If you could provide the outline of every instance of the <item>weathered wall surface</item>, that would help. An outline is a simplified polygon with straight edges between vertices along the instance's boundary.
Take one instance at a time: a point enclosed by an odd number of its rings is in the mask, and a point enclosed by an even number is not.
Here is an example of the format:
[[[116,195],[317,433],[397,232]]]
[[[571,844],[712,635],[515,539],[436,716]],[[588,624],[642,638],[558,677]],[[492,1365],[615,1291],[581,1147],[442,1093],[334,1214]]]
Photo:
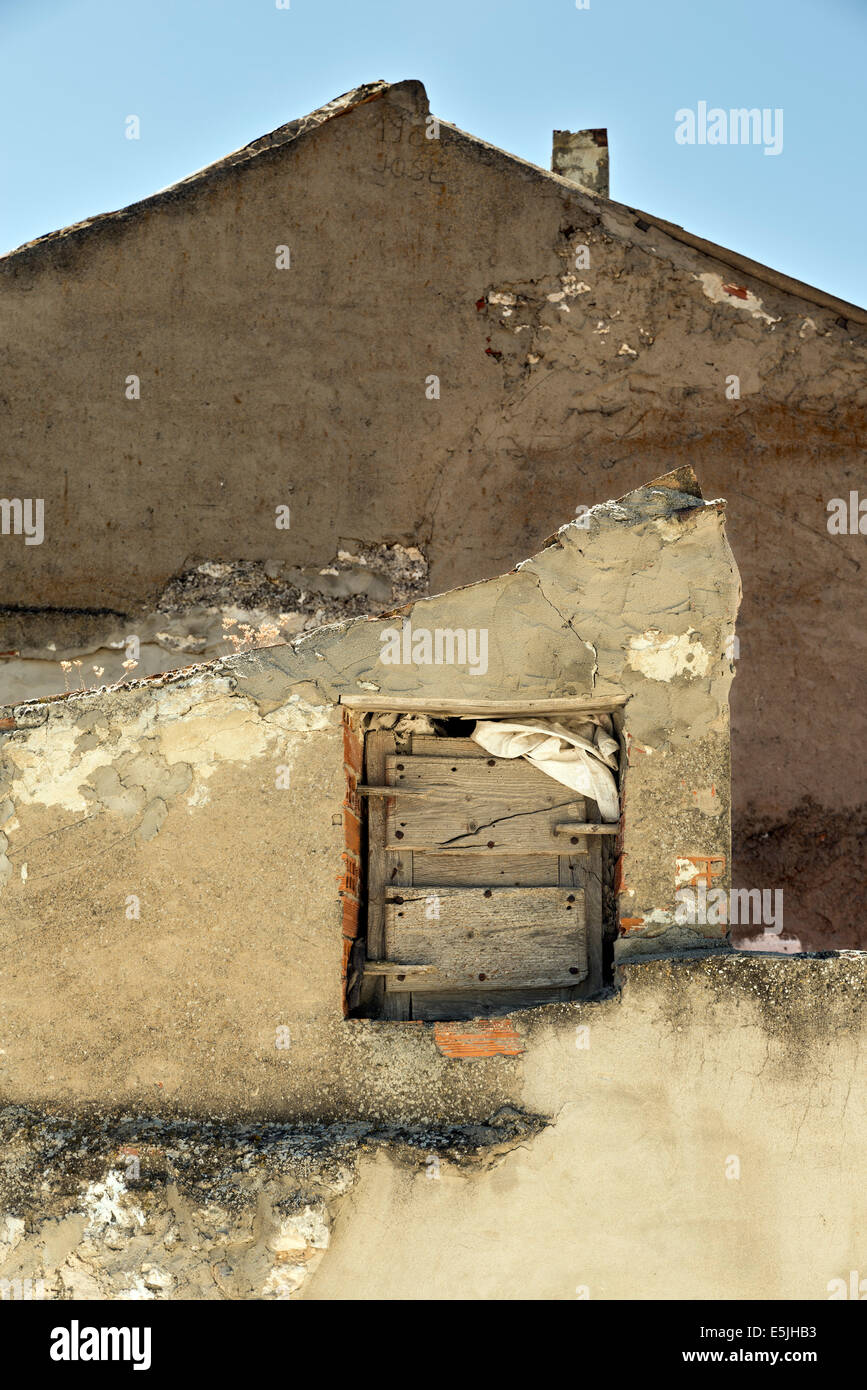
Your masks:
[[[43,1280],[45,1297],[827,1297],[828,1283],[863,1265],[864,1196],[852,1155],[864,1147],[864,960],[702,955],[720,941],[673,929],[674,862],[685,850],[728,855],[728,656],[738,585],[720,514],[668,483],[598,511],[512,575],[406,609],[413,625],[490,626],[489,672],[383,669],[376,648],[387,619],[335,628],[169,680],[16,708],[0,729],[0,948],[2,952],[0,1279]],[[771,887],[797,862],[786,921],[807,942],[851,904],[855,813],[864,791],[848,753],[863,735],[857,698],[860,537],[827,535],[824,504],[860,482],[857,435],[864,422],[864,316],[517,162],[445,125],[427,141],[422,89],[403,83],[149,202],[2,259],[4,495],[46,498],[45,543],[0,536],[6,581],[0,648],[36,660],[91,651],[131,629],[171,654],[160,600],[177,576],[244,559],[278,583],[382,543],[423,547],[435,590],[495,573],[535,549],[564,516],[684,462],[731,502],[731,534],[744,580],[734,754],[741,842]],[[345,792],[339,698],[361,692],[466,698],[571,694],[625,704],[629,751],[620,905],[622,991],[599,1002],[523,1011],[508,1022],[502,1055],[457,1059],[439,1026],[344,1020],[341,1007],[342,921],[338,892]],[[199,612],[176,650],[210,655],[220,637]],[[691,946],[690,961],[635,961],[643,953]],[[275,247],[291,247],[292,270],[275,269]],[[124,399],[128,374],[141,376],[141,400]],[[276,505],[291,506],[291,529],[274,528]],[[725,399],[728,374],[741,377],[741,399]]]
[[[97,649],[106,635],[146,619],[172,576],[201,561],[261,560],[293,566],[329,564],[339,548],[387,540],[420,545],[430,557],[433,589],[492,575],[535,548],[563,517],[687,461],[731,508],[731,537],[746,589],[734,721],[735,808],[741,882],[784,881],[802,939],[821,941],[842,918],[852,945],[862,929],[847,908],[860,859],[851,829],[865,784],[848,751],[866,735],[859,682],[862,537],[828,535],[825,503],[860,485],[863,464],[865,315],[621,205],[601,202],[446,125],[427,140],[423,89],[408,83],[364,91],[329,120],[301,122],[128,213],[96,220],[2,259],[4,489],[8,495],[46,498],[46,541],[39,547],[3,536],[6,612],[0,650]],[[274,529],[277,504],[291,506],[291,530]],[[141,376],[141,400],[124,399],[128,374]],[[275,269],[275,249],[290,246],[291,269]],[[740,399],[725,398],[728,375],[740,377]],[[426,399],[426,380],[439,376],[440,399]],[[575,269],[579,247],[589,247],[589,267]]]
[[[358,555],[341,549],[328,566],[290,567],[279,561],[202,562],[175,575],[159,598],[157,608],[131,622],[90,615],[76,620],[77,637],[67,646],[23,648],[16,654],[0,654],[0,699],[10,705],[72,689],[87,689],[147,676],[282,641],[331,622],[388,611],[429,590],[427,561],[417,548],[397,545],[362,547]],[[34,624],[48,632],[52,621],[49,614],[18,615],[18,626]]]
[[[16,817],[5,825],[12,873],[1,897],[3,1035],[0,1092],[7,1101],[58,1106],[77,1103],[162,1109],[170,1113],[255,1115],[329,1122],[347,1118],[422,1118],[434,1111],[455,1122],[502,1104],[503,1072],[455,1073],[449,1081],[432,1033],[343,1020],[341,911],[338,889],[343,843],[343,735],[334,709],[291,700],[269,716],[241,692],[229,694],[225,677],[203,691],[200,683],[153,693],[145,687],[131,694],[124,713],[146,731],[131,740],[124,726],[107,727],[100,709],[78,711],[103,755],[98,763],[69,701],[52,707],[62,714],[33,732],[15,761],[26,770],[13,783]],[[50,748],[71,747],[67,776],[56,784],[52,804],[28,801],[28,776]]]
[[[859,1267],[864,1200],[853,1155],[864,1142],[864,956],[792,959],[742,956],[671,923],[677,850],[725,847],[728,656],[739,589],[718,503],[704,504],[687,473],[661,479],[559,531],[554,544],[502,578],[406,606],[412,627],[488,627],[488,670],[382,664],[380,636],[400,618],[361,619],[179,675],[17,708],[2,746],[6,886],[0,892],[4,1024],[0,1076],[0,1280],[35,1297],[170,1299],[828,1297],[829,1283]],[[344,1020],[341,1007],[342,919],[337,887],[345,825],[341,697],[528,699],[536,692],[618,704],[629,740],[620,917],[644,916],[624,932],[617,989],[598,1001],[518,1011],[495,1026]],[[651,960],[633,953],[691,946],[688,959]],[[606,623],[598,621],[602,587],[619,596]]]
[[[344,843],[345,788],[339,700],[347,695],[430,701],[570,697],[622,708],[630,751],[621,857],[619,954],[723,945],[726,926],[677,926],[674,915],[678,857],[722,854],[725,886],[729,844],[728,693],[733,671],[725,646],[734,626],[739,590],[720,503],[704,503],[687,469],[592,511],[585,527],[570,523],[542,553],[500,578],[406,606],[412,629],[485,631],[485,670],[462,664],[387,664],[382,640],[401,615],[333,625],[286,644],[125,688],[18,706],[0,740],[0,934],[6,1043],[0,1074],[4,1095],[20,1103],[165,1104],[206,1114],[215,1109],[323,1119],[370,1116],[399,1095],[410,1119],[426,1115],[435,1095],[446,1119],[462,1122],[479,1096],[457,1089],[444,1103],[442,1059],[426,1031],[396,1050],[393,1028],[342,1023],[343,924],[337,889]],[[278,1029],[288,1028],[292,1046],[280,1048]]]
[[[833,959],[786,961],[732,959],[628,967],[621,999],[580,1011],[590,1031],[579,1049],[572,1020],[533,1024],[522,1069],[521,1102],[552,1117],[550,1127],[512,1151],[483,1179],[442,1164],[438,1182],[394,1162],[385,1152],[363,1158],[358,1183],[342,1204],[330,1252],[304,1289],[303,1297],[433,1298],[822,1299],[863,1265],[863,1231],[867,1208],[857,1162],[865,1141],[864,957],[854,954]]]
[[[0,1279],[34,1280],[33,1296],[95,1298],[532,1299],[678,1298],[825,1299],[863,1265],[864,1194],[857,1157],[865,1145],[865,962],[861,954],[821,959],[733,957],[629,965],[620,995],[598,1004],[561,1005],[520,1015],[521,1056],[445,1063],[443,1092],[455,1076],[500,1079],[476,1091],[476,1120],[454,1130],[436,1123],[437,1099],[425,1123],[296,1127],[167,1121],[152,1111],[124,1117],[105,1113],[0,1111]],[[507,1098],[488,1111],[493,1090]],[[412,1025],[390,1026],[405,1039]]]

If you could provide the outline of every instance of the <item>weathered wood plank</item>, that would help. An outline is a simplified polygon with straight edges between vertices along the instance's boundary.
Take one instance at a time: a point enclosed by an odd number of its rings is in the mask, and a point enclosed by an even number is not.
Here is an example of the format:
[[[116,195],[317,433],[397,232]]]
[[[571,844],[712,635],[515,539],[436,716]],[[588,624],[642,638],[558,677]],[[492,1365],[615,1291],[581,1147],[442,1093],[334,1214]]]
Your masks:
[[[438,973],[412,980],[412,992],[469,988],[473,989],[565,987],[579,983],[587,974],[587,949],[582,890],[557,887],[528,888],[457,888],[440,885],[435,890],[414,888],[385,901],[386,959],[397,964],[433,964]],[[389,977],[386,988],[389,995],[396,983]],[[432,899],[439,916],[432,916]]]
[[[387,782],[397,788],[396,799],[387,801],[386,840],[387,848],[438,849],[518,849],[523,852],[562,852],[564,842],[553,834],[555,824],[578,821],[584,814],[584,801],[523,760],[471,759],[396,755],[387,759]],[[399,797],[402,784],[412,790],[450,793],[440,798]]]
[[[372,976],[393,977],[400,982],[408,981],[406,988],[411,988],[413,980],[424,975],[437,973],[436,967],[429,965],[408,965],[385,961],[367,961],[364,967],[364,973]]]
[[[469,738],[449,738],[432,735],[421,735],[415,734],[412,738],[412,756],[432,756],[490,758],[490,754]]]
[[[358,784],[356,790],[359,795],[370,798],[381,797],[394,796],[394,788],[388,785],[375,785]],[[427,792],[421,789],[402,789],[401,795],[406,796],[413,795],[427,797]],[[448,794],[440,791],[439,797]],[[432,795],[437,796],[436,791]]]
[[[613,697],[592,697],[564,696],[528,700],[524,698],[494,700],[459,698],[437,700],[431,696],[414,697],[405,695],[389,696],[343,694],[339,703],[349,708],[390,713],[424,713],[433,716],[455,716],[465,718],[519,717],[525,715],[592,713],[606,714],[624,707],[626,699]]]
[[[603,843],[598,837],[591,837],[589,841],[589,854],[585,863],[583,887],[587,922],[593,925],[588,928],[588,983],[596,990],[601,989],[603,981],[602,936],[602,861]]]
[[[430,885],[457,886],[510,886],[514,887],[555,886],[560,882],[558,857],[550,853],[522,854],[513,852],[499,853],[495,851],[475,852],[446,851],[442,853],[432,852],[414,852],[413,885],[419,887]]]
[[[540,798],[547,804],[575,801],[584,805],[581,797],[543,772],[525,758],[501,759],[489,754],[481,759],[465,757],[463,749],[461,754],[429,755],[422,756],[395,754],[387,758],[388,784],[408,789],[437,790],[457,796],[474,796],[480,793],[494,794],[523,795]]]
[[[423,1021],[442,1020],[464,1020],[504,1015],[514,1010],[534,1007],[564,1001],[568,996],[568,991],[559,989],[519,990],[493,990],[485,991],[480,988],[477,992],[470,991],[418,993],[413,995],[412,1018]]]
[[[602,937],[602,890],[601,873],[603,842],[599,837],[589,837],[582,842],[588,849],[582,857],[575,854],[560,857],[560,883],[565,886],[576,885],[582,888],[584,895],[587,947],[588,951],[588,975],[575,994],[591,995],[601,989],[603,980]],[[587,813],[599,815],[595,802],[588,802]]]
[[[397,852],[388,854],[388,876],[385,893],[386,900],[383,906],[385,917],[385,958],[389,959],[388,903],[389,891],[413,884],[414,858],[412,850],[402,849]],[[394,1020],[409,1020],[412,1016],[412,995],[401,988],[399,992],[392,992],[392,984],[397,982],[386,976],[382,1017]],[[386,765],[386,780],[390,780],[393,775]]]
[[[384,949],[384,908],[383,903],[387,856],[385,848],[385,802],[378,802],[367,807],[367,861],[364,869],[362,881],[366,889],[366,914],[365,951],[368,956],[382,956]],[[367,735],[364,742],[364,766],[367,779],[378,783],[385,779],[385,756],[395,750],[394,736],[383,732],[375,732]],[[379,1015],[384,1005],[385,991],[384,981],[363,976],[360,989],[360,1002],[364,1010]]]
[[[371,802],[368,811],[368,832],[367,957],[375,960],[386,955],[384,900],[387,891],[395,885],[405,885],[412,882],[411,855],[405,851],[389,852],[386,847],[386,800],[377,798]],[[365,773],[369,783],[379,784],[388,778],[387,756],[395,751],[394,735],[386,731],[373,731],[365,738]],[[366,972],[365,989],[361,998],[368,999],[367,991],[372,988],[376,1011],[384,1017],[405,1018],[410,1016],[411,1002],[408,995],[393,999],[386,993],[384,979],[374,977]]]

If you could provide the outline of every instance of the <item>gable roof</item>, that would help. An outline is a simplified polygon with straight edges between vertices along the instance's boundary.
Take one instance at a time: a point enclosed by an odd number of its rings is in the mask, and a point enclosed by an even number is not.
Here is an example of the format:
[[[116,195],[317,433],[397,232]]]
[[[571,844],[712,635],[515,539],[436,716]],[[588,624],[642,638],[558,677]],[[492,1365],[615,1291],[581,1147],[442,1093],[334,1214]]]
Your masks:
[[[395,84],[380,80],[360,85],[303,117],[292,120],[157,193],[115,211],[103,213],[38,237],[0,256],[0,271],[9,271],[24,258],[31,264],[65,240],[83,238],[107,224],[130,220],[145,211],[180,202],[200,187],[220,178],[227,171],[255,159],[272,150],[299,141],[332,120],[343,117],[362,104],[391,96],[404,103],[408,96],[423,110],[429,110],[426,92],[421,82],[410,79]],[[832,311],[847,320],[867,326],[867,310],[706,239],[653,214],[590,193],[567,179],[488,143],[439,118],[440,127],[511,164],[560,185],[602,220],[617,219],[610,229],[618,238],[627,237],[645,250],[654,251],[647,239],[659,232],[742,273],[775,288]]]

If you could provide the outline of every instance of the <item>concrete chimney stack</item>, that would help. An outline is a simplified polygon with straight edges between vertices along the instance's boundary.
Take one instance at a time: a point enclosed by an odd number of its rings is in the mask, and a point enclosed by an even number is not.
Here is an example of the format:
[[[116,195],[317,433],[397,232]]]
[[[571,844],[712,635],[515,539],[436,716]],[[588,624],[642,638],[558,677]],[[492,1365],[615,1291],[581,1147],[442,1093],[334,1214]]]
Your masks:
[[[553,132],[552,172],[570,180],[592,194],[605,198],[609,198],[609,161],[607,129],[602,128],[574,132],[559,130]]]

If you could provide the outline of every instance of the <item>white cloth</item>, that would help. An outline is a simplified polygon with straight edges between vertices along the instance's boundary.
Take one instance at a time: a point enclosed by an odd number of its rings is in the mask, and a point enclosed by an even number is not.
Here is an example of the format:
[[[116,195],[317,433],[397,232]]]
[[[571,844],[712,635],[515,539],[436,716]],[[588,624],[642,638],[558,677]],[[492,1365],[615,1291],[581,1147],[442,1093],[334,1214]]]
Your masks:
[[[605,717],[589,716],[573,730],[553,721],[534,719],[517,722],[502,720],[477,720],[471,738],[483,748],[496,756],[507,758],[524,757],[544,773],[578,793],[595,801],[604,822],[618,821],[620,812],[617,785],[612,769],[616,769],[617,742],[602,724]]]

